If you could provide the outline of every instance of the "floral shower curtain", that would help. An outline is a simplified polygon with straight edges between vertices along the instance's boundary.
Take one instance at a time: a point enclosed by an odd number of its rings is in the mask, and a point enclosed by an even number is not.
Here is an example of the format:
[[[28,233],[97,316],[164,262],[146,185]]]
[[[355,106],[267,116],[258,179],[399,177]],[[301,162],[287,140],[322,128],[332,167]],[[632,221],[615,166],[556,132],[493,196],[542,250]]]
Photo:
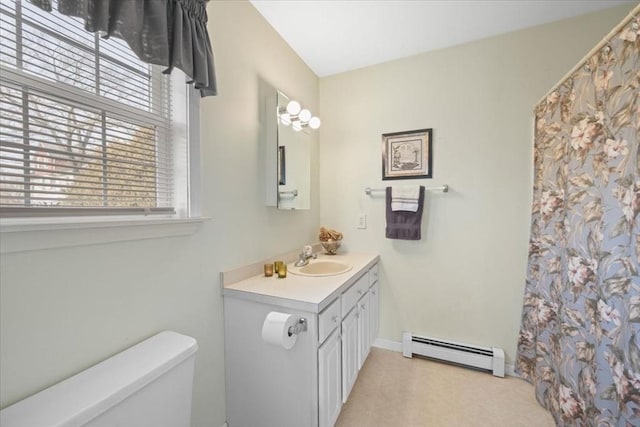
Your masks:
[[[640,215],[640,14],[637,8],[618,33],[609,38],[605,44],[537,106],[534,155],[534,190],[529,260],[516,371],[534,384],[538,401],[550,411],[558,426],[640,426]]]

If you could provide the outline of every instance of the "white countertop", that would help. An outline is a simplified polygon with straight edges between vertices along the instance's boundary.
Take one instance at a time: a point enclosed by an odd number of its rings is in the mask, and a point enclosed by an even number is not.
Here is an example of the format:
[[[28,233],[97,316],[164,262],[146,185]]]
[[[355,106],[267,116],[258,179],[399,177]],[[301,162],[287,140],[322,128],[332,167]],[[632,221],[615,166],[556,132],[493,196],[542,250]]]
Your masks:
[[[352,266],[352,269],[344,273],[330,276],[314,277],[295,275],[289,271],[286,278],[266,277],[262,274],[256,275],[232,284],[224,285],[223,291],[224,297],[233,297],[316,313],[320,312],[378,261],[380,255],[372,253],[343,253],[334,255],[319,254],[317,259],[310,262],[325,260],[341,262]],[[293,268],[292,264],[288,264],[289,269]]]

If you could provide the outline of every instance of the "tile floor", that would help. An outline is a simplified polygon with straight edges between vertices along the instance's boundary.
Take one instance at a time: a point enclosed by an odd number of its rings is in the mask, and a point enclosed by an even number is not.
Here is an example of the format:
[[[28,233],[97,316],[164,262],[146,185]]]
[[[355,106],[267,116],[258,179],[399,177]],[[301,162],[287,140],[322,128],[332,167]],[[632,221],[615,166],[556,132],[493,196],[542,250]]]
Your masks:
[[[347,402],[343,407],[335,427],[539,427],[551,427],[555,425],[549,413],[536,402],[533,386],[523,380],[513,377],[497,378],[485,372],[418,358],[405,358],[399,353],[372,347],[370,354],[361,371]]]

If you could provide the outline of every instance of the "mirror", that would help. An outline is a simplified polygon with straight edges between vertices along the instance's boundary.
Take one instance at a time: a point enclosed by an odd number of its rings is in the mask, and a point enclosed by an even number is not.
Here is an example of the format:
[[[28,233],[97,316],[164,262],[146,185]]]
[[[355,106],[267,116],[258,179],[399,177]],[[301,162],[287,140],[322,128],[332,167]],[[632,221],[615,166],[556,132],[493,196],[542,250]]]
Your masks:
[[[295,130],[291,124],[280,119],[278,111],[284,111],[290,99],[279,90],[273,95],[267,97],[266,126],[266,134],[267,151],[265,156],[267,163],[266,167],[267,175],[266,179],[267,201],[267,206],[275,206],[279,209],[286,210],[293,210],[310,209],[310,162],[311,138],[308,129]]]

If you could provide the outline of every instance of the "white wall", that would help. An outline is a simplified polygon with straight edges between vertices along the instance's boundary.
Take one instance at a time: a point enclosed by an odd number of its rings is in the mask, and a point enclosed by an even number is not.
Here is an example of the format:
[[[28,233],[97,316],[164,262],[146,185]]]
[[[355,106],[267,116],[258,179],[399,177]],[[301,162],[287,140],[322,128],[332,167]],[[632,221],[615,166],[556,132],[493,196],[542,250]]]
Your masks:
[[[321,224],[345,231],[344,246],[351,250],[379,250],[381,257],[381,338],[399,341],[403,330],[483,345],[501,346],[506,350],[509,361],[514,360],[526,270],[532,177],[532,140],[533,106],[565,73],[625,16],[630,5],[547,25],[324,78],[320,82],[322,128],[320,132]],[[385,240],[384,193],[369,197],[364,194],[365,186],[382,187],[392,184],[451,185],[451,193],[428,193],[422,225],[422,241]],[[433,127],[433,180],[381,181],[381,134]],[[359,212],[368,214],[368,229],[355,229]]]
[[[0,405],[4,407],[63,379],[162,330],[168,329],[196,337],[200,347],[196,362],[193,425],[220,427],[225,421],[222,300],[219,288],[219,272],[298,248],[314,239],[319,221],[318,168],[312,168],[312,210],[291,212],[264,207],[262,155],[260,143],[260,98],[263,82],[268,82],[318,112],[318,79],[248,2],[241,1],[216,1],[208,4],[209,28],[214,50],[220,96],[202,100],[201,155],[204,215],[213,218],[191,236],[164,238],[4,254],[0,260]],[[317,135],[312,138],[312,161],[317,164],[318,148]],[[65,232],[41,235],[42,239],[65,240]]]

